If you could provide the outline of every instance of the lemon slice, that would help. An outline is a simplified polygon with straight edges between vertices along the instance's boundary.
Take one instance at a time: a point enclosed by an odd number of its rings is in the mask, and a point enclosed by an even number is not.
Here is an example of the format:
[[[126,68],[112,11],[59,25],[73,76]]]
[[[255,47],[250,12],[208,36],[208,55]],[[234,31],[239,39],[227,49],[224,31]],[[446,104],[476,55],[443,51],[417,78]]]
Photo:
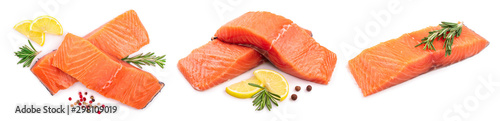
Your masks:
[[[32,23],[30,27],[30,30],[33,31],[46,33],[58,35],[62,35],[63,33],[63,29],[61,25],[58,20],[50,16],[46,15],[42,16],[40,16],[35,19]]]
[[[14,29],[27,37],[31,40],[40,45],[41,46],[43,46],[45,41],[45,33],[40,32],[30,31],[30,27],[32,23],[32,20],[25,20],[18,23],[14,26]]]
[[[275,71],[267,69],[259,69],[253,72],[256,78],[264,83],[264,87],[271,92],[281,96],[281,101],[283,101],[287,97],[289,90],[289,86],[287,80],[279,73]]]
[[[238,98],[249,98],[258,92],[262,90],[261,88],[255,87],[248,85],[248,83],[252,83],[257,84],[261,86],[264,86],[262,82],[258,80],[255,76],[254,76],[249,79],[233,84],[227,87],[226,86],[226,91],[228,94]]]

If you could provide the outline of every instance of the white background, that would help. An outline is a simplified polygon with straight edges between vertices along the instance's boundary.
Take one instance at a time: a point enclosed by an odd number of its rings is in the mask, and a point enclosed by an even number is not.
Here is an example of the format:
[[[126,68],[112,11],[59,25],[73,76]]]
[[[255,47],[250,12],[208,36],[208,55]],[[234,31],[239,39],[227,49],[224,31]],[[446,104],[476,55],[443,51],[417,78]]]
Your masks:
[[[83,1],[63,0],[41,0],[37,1],[17,0],[1,1],[0,38],[1,75],[0,94],[0,121],[13,120],[148,120],[247,120],[251,121],[264,120],[269,121],[328,120],[445,120],[449,119],[482,121],[487,120],[500,120],[500,103],[499,53],[499,3],[492,1],[451,1],[383,0],[376,1],[368,0],[361,1],[353,0],[334,1],[290,0],[201,0],[135,1],[128,0],[116,1],[88,0]],[[220,25],[249,11],[269,11],[289,18],[299,25],[312,31],[317,42],[338,54],[338,61],[329,85],[321,85],[302,80],[283,73],[292,88],[299,84],[304,90],[306,85],[313,85],[313,91],[289,92],[298,95],[298,101],[285,100],[271,111],[255,111],[250,99],[237,99],[225,93],[225,87],[250,77],[254,69],[277,69],[268,63],[259,66],[246,73],[213,88],[202,92],[194,90],[177,69],[177,61],[186,56],[194,49],[207,43]],[[144,68],[165,83],[165,87],[145,109],[139,110],[129,107],[111,99],[107,99],[79,83],[52,96],[32,73],[28,69],[16,64],[18,59],[13,52],[22,45],[27,44],[26,39],[11,28],[18,22],[45,14],[53,15],[62,23],[65,32],[83,36],[113,18],[130,9],[135,9],[149,34],[150,44],[142,48],[139,52],[155,52],[159,54],[166,54],[166,69],[152,68]],[[368,97],[364,97],[347,68],[347,61],[364,49],[409,32],[436,25],[442,21],[462,21],[471,29],[490,41],[490,45],[477,55],[453,65],[435,70]],[[118,114],[73,114],[69,116],[64,114],[14,114],[16,105],[50,105],[69,104],[67,98],[71,96],[75,99],[78,91],[87,91],[103,103],[120,106]],[[43,51],[37,58],[57,48],[64,36],[48,35],[45,47],[36,46],[36,48]],[[386,22],[381,22],[372,14],[388,13],[391,18],[382,17]],[[356,36],[368,33],[369,42],[356,40]],[[478,88],[488,97],[478,97],[475,93]],[[497,83],[481,84],[481,78],[489,80]],[[464,110],[462,114],[456,113],[456,109]],[[366,26],[372,27],[367,31]],[[223,9],[218,13],[216,9]],[[490,91],[485,89],[491,87]]]

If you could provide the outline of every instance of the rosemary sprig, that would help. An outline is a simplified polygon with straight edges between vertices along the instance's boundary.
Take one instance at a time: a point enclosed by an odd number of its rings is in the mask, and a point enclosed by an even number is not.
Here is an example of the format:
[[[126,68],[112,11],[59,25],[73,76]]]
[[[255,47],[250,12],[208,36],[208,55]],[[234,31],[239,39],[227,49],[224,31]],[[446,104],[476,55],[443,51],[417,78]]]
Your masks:
[[[266,106],[269,111],[272,109],[272,104],[276,105],[274,106],[278,106],[277,100],[278,101],[279,101],[281,97],[278,95],[274,93],[270,92],[265,88],[259,85],[252,83],[247,83],[251,86],[257,87],[262,89],[262,90],[253,95],[251,98],[255,98],[253,101],[253,106],[257,106],[256,110],[259,111],[265,108]]]
[[[23,67],[29,67],[36,56],[36,55],[40,53],[37,51],[36,50],[31,43],[29,39],[28,42],[30,46],[25,45],[19,48],[20,50],[16,52],[14,52],[16,56],[20,58],[21,59],[17,64],[25,63],[23,65]]]
[[[435,50],[435,48],[433,44],[434,40],[439,39],[444,39],[445,41],[443,47],[444,49],[445,47],[445,56],[447,56],[451,55],[451,49],[454,39],[454,38],[459,37],[462,31],[462,27],[463,25],[462,23],[442,22],[439,25],[443,28],[439,30],[430,31],[428,36],[423,38],[421,43],[418,44],[414,47],[417,47],[423,44],[425,44],[423,49],[430,49]]]
[[[142,68],[142,65],[153,66],[155,66],[155,64],[159,65],[163,69],[166,61],[164,57],[165,57],[165,55],[159,56],[155,56],[153,52],[149,52],[145,54],[142,53],[138,55],[131,57],[128,56],[124,58],[122,58],[122,60],[128,63],[131,63],[135,65],[140,68]]]

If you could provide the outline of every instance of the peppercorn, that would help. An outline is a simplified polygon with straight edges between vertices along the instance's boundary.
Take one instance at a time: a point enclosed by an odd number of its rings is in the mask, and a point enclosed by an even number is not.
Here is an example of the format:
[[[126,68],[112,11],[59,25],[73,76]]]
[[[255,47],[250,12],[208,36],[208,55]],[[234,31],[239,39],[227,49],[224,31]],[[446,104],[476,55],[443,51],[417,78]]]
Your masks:
[[[297,95],[296,94],[292,94],[291,97],[291,99],[295,101],[297,99]]]
[[[307,91],[311,91],[312,90],[312,86],[310,85],[308,85],[306,89]]]
[[[300,86],[296,86],[295,89],[296,91],[300,91],[301,89],[301,87]]]
[[[83,94],[87,95],[89,93],[86,92]]]
[[[69,97],[69,101],[73,100],[71,99],[73,98]]]

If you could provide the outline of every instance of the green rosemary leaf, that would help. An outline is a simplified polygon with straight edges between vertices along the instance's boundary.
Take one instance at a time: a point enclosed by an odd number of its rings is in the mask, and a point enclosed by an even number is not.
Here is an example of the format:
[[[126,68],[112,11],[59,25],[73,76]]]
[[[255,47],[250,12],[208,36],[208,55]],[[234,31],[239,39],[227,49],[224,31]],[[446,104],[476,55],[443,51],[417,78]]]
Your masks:
[[[29,39],[28,42],[30,46],[25,45],[19,48],[21,50],[14,52],[16,56],[20,58],[20,59],[17,64],[23,64],[23,67],[29,67],[34,59],[39,53],[33,46],[30,41]]]
[[[138,55],[131,57],[128,56],[122,59],[124,61],[128,63],[134,64],[135,65],[139,68],[142,68],[142,66],[153,66],[157,65],[161,67],[162,68],[164,68],[165,62],[166,62],[165,57],[165,55],[159,56],[155,56],[153,52],[149,52],[145,54],[142,53]]]
[[[264,89],[260,91],[253,95],[252,98],[254,98],[253,102],[252,100],[253,106],[256,106],[256,111],[259,111],[265,108],[266,108],[270,111],[272,108],[272,104],[278,106],[278,105],[277,101],[280,100],[281,97],[278,95],[274,93],[270,92],[265,88],[259,85],[252,83],[247,83],[251,86],[252,86]]]
[[[265,89],[265,88],[257,84],[251,83],[247,83],[251,86],[258,87],[258,88]]]
[[[434,40],[439,39],[444,39],[445,41],[443,47],[445,50],[445,56],[447,56],[451,55],[452,49],[452,45],[455,38],[460,36],[462,31],[462,27],[463,25],[462,23],[442,22],[439,25],[443,28],[439,30],[430,31],[428,36],[423,38],[421,43],[418,44],[414,47],[417,47],[421,45],[424,45],[423,50],[428,49],[435,50],[435,48],[433,44]]]

